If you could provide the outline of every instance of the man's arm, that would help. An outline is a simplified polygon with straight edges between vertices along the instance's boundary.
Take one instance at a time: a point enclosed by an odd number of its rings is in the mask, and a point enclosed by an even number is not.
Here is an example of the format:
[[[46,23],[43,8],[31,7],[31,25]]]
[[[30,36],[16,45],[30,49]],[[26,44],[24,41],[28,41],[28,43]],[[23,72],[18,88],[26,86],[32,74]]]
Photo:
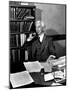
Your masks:
[[[36,45],[34,41],[32,44],[32,61],[35,61],[36,59]]]
[[[54,59],[56,56],[55,48],[52,38],[49,40],[49,54],[53,56]],[[55,57],[54,58],[54,56],[55,56]]]

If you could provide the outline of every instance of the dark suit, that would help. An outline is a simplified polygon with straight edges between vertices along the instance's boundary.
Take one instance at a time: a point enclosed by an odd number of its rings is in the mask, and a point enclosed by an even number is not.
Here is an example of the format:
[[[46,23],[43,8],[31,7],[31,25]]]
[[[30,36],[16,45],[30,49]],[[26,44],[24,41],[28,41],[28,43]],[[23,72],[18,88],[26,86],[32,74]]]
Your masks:
[[[51,55],[55,55],[55,48],[53,44],[52,38],[45,35],[44,35],[42,43],[38,40],[40,39],[38,39],[32,43],[32,60],[45,61],[46,61],[50,54]]]

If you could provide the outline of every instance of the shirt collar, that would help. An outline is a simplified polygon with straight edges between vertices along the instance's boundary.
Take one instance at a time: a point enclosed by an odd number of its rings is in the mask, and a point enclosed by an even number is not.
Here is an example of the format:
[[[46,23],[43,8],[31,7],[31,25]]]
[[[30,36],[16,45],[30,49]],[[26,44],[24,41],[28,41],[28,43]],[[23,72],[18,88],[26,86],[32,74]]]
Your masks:
[[[43,33],[39,35],[40,42],[42,42],[44,35],[44,33]]]

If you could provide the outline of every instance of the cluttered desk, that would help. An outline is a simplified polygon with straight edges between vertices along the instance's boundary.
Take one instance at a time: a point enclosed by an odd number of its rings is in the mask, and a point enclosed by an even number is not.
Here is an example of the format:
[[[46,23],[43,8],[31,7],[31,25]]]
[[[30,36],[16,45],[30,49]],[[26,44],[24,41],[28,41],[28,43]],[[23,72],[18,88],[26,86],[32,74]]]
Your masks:
[[[23,71],[15,73],[11,73],[10,76],[10,81],[13,88],[17,88],[22,87],[23,88],[24,87],[28,87],[26,86],[31,87],[32,85],[37,86],[44,86],[42,87],[49,86],[53,86],[62,85],[66,83],[66,60],[65,62],[66,58],[64,55],[63,57],[57,58],[59,59],[51,60],[50,62],[50,60],[46,62],[32,61],[34,62],[24,62],[24,65],[26,69],[26,71]]]

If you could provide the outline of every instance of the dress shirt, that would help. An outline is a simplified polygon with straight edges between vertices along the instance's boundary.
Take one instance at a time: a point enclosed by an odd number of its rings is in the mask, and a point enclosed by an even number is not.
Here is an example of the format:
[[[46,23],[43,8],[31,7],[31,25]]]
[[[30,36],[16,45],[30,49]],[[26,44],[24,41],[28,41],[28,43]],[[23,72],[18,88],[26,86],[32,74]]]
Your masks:
[[[41,43],[42,42],[44,35],[44,33],[43,33],[39,35],[39,39]]]

